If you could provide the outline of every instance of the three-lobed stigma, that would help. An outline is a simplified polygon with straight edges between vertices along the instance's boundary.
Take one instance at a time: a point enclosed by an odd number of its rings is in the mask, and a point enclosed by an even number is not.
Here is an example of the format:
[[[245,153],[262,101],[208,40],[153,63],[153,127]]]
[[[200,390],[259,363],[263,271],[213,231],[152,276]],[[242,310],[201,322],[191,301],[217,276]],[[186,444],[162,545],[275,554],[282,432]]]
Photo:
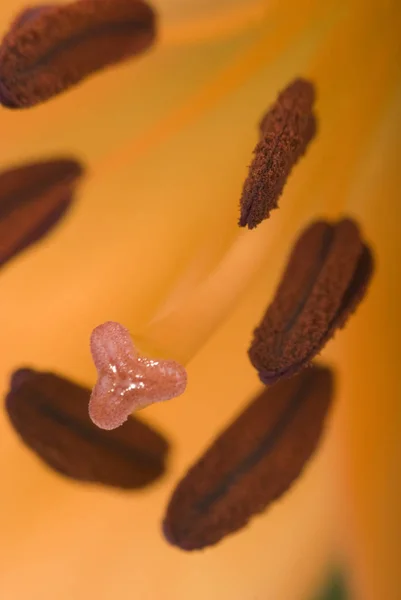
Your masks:
[[[93,330],[90,342],[91,353],[98,373],[98,380],[93,389],[89,404],[89,415],[94,424],[103,429],[112,430],[123,424],[131,413],[157,402],[168,400],[180,395],[185,391],[187,383],[187,374],[185,368],[173,360],[155,360],[139,355],[130,337],[129,331],[119,323],[109,321],[98,326]]]

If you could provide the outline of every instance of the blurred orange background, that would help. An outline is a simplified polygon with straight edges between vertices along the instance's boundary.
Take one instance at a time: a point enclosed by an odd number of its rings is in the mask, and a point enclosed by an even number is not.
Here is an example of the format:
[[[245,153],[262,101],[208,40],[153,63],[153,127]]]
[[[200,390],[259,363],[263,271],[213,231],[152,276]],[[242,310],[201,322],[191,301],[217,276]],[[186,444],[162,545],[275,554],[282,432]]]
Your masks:
[[[138,599],[143,600],[309,600],[325,581],[334,564],[345,568],[351,600],[400,600],[401,510],[400,458],[401,389],[398,371],[401,326],[399,285],[401,241],[399,233],[401,173],[398,162],[401,150],[400,3],[359,1],[154,0],[160,23],[159,43],[148,54],[97,75],[47,103],[26,111],[0,110],[0,168],[22,161],[57,154],[73,154],[87,162],[90,171],[67,218],[48,238],[4,267],[1,273],[1,387],[5,394],[11,371],[22,366],[55,371],[91,387],[96,379],[88,344],[91,329],[107,319],[125,324],[144,349],[186,362],[190,377],[186,395],[147,409],[140,415],[162,429],[173,442],[170,470],[162,481],[140,493],[122,493],[73,483],[48,470],[19,442],[3,411],[0,415],[0,450],[1,493],[0,596],[6,600]],[[254,519],[246,529],[201,553],[187,554],[169,546],[162,537],[160,524],[168,498],[178,477],[261,386],[245,355],[251,332],[272,295],[297,231],[316,216],[336,217],[344,212],[357,218],[376,253],[377,271],[370,293],[357,314],[322,354],[322,360],[334,367],[338,375],[336,404],[322,445],[298,483],[264,515]],[[319,136],[289,179],[278,210],[254,232],[237,232],[238,199],[257,136],[257,122],[282,88],[298,74],[314,80],[318,93]],[[0,26],[3,33],[25,2],[9,0],[0,7]]]

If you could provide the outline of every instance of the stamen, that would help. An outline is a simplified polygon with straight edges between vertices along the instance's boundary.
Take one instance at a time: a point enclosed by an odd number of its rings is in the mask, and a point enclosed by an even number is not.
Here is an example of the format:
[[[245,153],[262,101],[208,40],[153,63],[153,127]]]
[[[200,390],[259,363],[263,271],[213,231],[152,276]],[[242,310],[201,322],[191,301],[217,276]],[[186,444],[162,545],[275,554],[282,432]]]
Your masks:
[[[11,168],[0,173],[0,265],[4,264],[14,256],[46,235],[66,213],[72,202],[76,186],[84,173],[84,166],[75,159],[67,158],[55,158],[46,161],[24,164]]]
[[[240,203],[241,207],[240,226],[253,229],[265,219],[269,217],[272,210],[278,207],[278,201],[288,177],[293,167],[306,150],[309,143],[315,135],[317,126],[315,117],[312,111],[315,95],[313,84],[303,79],[296,79],[279,94],[276,102],[263,118],[260,123],[260,140],[254,151],[254,159],[249,169],[249,173],[245,182]]]
[[[249,351],[249,356],[252,364],[256,368],[263,383],[272,384],[281,378],[291,376],[301,370],[311,362],[338,328],[342,327],[357,307],[365,295],[373,273],[373,259],[371,250],[362,239],[357,224],[349,219],[345,219],[333,225],[322,221],[314,223],[303,232],[295,244],[282,279],[272,303],[267,310],[255,332]]]
[[[47,100],[73,86],[93,73],[143,52],[153,44],[155,38],[156,24],[155,12],[142,0],[78,0],[64,5],[42,5],[25,10],[15,19],[0,46],[0,103],[9,108],[27,108]]]
[[[163,435],[139,419],[131,418],[124,426],[113,432],[105,432],[96,427],[89,418],[87,408],[90,395],[90,390],[54,373],[40,372],[25,368],[15,371],[11,377],[10,388],[5,401],[5,406],[9,419],[25,445],[29,448],[51,469],[74,480],[131,490],[144,487],[152,483],[164,473],[169,446]]]
[[[324,367],[315,366],[290,380],[281,382],[273,388],[263,390],[227,428],[223,431],[177,485],[170,500],[163,525],[164,534],[169,542],[185,550],[201,549],[217,543],[226,536],[244,527],[254,515],[263,511],[286,491],[301,473],[319,443],[333,394],[333,376],[331,371]]]

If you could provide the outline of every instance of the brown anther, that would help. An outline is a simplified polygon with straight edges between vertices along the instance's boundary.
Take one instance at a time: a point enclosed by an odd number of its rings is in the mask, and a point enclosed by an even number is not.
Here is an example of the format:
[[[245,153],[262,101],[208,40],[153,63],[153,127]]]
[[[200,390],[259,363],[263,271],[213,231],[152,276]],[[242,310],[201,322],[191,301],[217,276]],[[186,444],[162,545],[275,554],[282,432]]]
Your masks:
[[[317,126],[315,117],[312,111],[315,95],[313,84],[303,79],[296,79],[278,95],[276,102],[259,123],[260,139],[254,151],[254,159],[250,166],[248,176],[244,184],[240,205],[241,212],[239,226],[253,229],[265,219],[269,217],[272,210],[278,207],[278,201],[288,177],[293,167],[306,150],[309,143],[315,135]]]
[[[76,187],[84,172],[84,166],[76,160],[68,158],[56,158],[50,160],[24,164],[11,168],[0,173],[0,265],[4,264],[14,256],[46,235],[60,220],[71,205]]]
[[[0,46],[0,103],[9,108],[27,108],[47,100],[76,84],[93,73],[143,52],[151,46],[155,39],[156,25],[155,12],[142,0],[77,0],[68,4],[40,5],[26,9],[15,19]]]
[[[218,437],[178,484],[170,500],[163,525],[164,534],[169,542],[185,550],[200,549],[215,544],[228,535],[244,527],[253,516],[263,511],[286,491],[301,473],[319,443],[333,394],[333,377],[330,369],[314,366],[294,378],[281,382],[273,388],[263,390],[227,428]]]
[[[150,484],[164,473],[168,444],[163,436],[137,418],[131,418],[120,428],[111,432],[102,431],[92,423],[88,415],[87,408],[90,394],[89,390],[55,374],[38,372],[30,369],[20,369],[14,373],[11,379],[10,390],[6,398],[6,409],[11,422],[24,443],[41,458],[44,463],[55,471],[75,480],[128,489],[141,488]]]
[[[249,351],[250,361],[256,369],[262,382],[271,385],[281,378],[291,376],[301,370],[311,362],[338,328],[342,327],[364,297],[373,272],[373,259],[371,251],[362,239],[358,227],[355,222],[349,219],[344,219],[336,224],[320,221],[311,225],[301,234],[292,251],[285,271],[275,296],[255,332]]]

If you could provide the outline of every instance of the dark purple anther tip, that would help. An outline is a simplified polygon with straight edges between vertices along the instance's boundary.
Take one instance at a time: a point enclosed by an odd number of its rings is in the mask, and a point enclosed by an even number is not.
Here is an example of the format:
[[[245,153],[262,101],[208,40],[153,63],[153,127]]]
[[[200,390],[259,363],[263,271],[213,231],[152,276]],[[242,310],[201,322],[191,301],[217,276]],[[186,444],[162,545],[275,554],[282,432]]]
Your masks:
[[[11,391],[15,391],[23,385],[27,381],[31,378],[34,373],[33,369],[26,368],[22,368],[13,372],[11,376],[10,385]]]
[[[53,8],[53,5],[47,4],[49,5],[41,5],[29,7],[25,9],[17,16],[12,24],[11,28],[15,29],[22,26],[47,10]]]

